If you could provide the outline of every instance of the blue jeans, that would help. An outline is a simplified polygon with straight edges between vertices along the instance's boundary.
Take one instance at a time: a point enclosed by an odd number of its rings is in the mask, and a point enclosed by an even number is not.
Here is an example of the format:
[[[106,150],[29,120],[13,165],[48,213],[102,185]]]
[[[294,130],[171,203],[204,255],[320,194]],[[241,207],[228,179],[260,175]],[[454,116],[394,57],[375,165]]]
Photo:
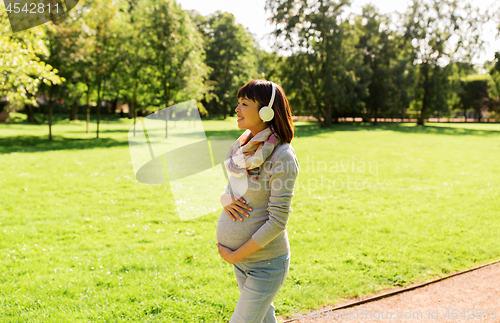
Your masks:
[[[290,253],[274,258],[266,260],[247,263],[243,263],[237,262],[233,264],[238,285],[240,292],[240,297],[229,323],[277,323],[274,309],[273,300],[281,287],[284,283],[289,270],[290,260]]]

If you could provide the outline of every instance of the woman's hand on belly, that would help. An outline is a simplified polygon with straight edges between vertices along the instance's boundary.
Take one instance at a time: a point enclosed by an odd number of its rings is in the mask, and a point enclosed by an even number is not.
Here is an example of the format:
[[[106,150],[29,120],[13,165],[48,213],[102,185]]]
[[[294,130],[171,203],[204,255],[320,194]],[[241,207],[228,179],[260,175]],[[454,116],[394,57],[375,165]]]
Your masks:
[[[233,264],[237,261],[234,258],[234,251],[229,248],[226,247],[221,245],[222,244],[218,243],[215,245],[218,247],[218,251],[221,257],[227,262],[231,264]]]
[[[249,218],[249,214],[245,210],[253,211],[251,207],[247,205],[243,198],[237,195],[233,194],[228,194],[224,193],[221,197],[220,201],[224,209],[230,218],[235,222],[237,217],[241,222],[244,219],[237,213],[239,212]]]

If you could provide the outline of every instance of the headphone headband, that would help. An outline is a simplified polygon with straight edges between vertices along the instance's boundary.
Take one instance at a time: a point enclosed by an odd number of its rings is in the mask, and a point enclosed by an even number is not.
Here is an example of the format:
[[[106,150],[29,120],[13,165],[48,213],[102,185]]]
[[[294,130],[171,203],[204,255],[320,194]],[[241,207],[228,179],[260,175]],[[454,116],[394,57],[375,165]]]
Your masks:
[[[276,94],[276,85],[274,82],[268,81],[271,83],[272,87],[272,94],[271,99],[268,105],[267,106],[263,106],[259,111],[259,115],[262,120],[266,122],[271,121],[274,117],[274,111],[272,108]],[[259,84],[261,83],[265,83],[263,82],[259,82]]]
[[[268,106],[270,107],[268,108],[272,108],[272,106],[274,102],[276,90],[276,86],[274,82],[270,81],[272,85],[272,94],[270,102]]]

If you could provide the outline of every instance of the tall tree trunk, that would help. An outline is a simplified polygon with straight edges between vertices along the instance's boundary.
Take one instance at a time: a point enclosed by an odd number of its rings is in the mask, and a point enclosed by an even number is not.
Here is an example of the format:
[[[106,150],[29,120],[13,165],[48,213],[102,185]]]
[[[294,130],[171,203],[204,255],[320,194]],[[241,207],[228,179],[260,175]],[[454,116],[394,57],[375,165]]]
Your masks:
[[[51,130],[52,126],[52,114],[54,102],[52,98],[52,95],[50,95],[49,100],[48,112],[49,118],[49,140],[53,141],[52,140],[52,134]]]
[[[325,100],[325,127],[330,127],[332,124],[333,113],[332,112],[332,105],[328,99],[326,97]]]
[[[417,122],[417,125],[424,125],[424,119],[428,108],[429,90],[429,67],[428,63],[424,63],[423,65],[424,73],[424,93],[422,103],[422,109],[419,118]]]
[[[376,105],[372,111],[373,111],[373,117],[374,121],[373,121],[372,125],[376,126],[378,123],[378,108]]]
[[[75,100],[72,105],[70,116],[70,120],[78,120],[78,100]]]
[[[48,102],[46,94],[48,93],[44,93],[44,104],[40,106],[41,110],[43,116],[42,123],[45,123],[46,119],[46,114],[47,102]]]
[[[137,102],[136,98],[134,98],[133,105],[133,111],[134,125],[135,125],[137,121],[136,122],[137,118]],[[134,137],[135,135],[135,126],[134,128]]]
[[[47,105],[45,104],[41,106],[42,115],[43,115],[42,123],[46,123],[45,122],[47,118],[47,113],[46,108],[47,110]]]
[[[87,97],[86,114],[86,133],[89,134],[89,130],[90,116],[90,83],[88,83]]]
[[[227,55],[227,58],[225,71],[224,80],[223,84],[224,84],[222,91],[222,100],[223,116],[223,120],[225,120],[227,116],[227,106],[225,96],[228,86],[228,77],[230,69],[230,63],[232,58],[231,53],[230,51]],[[230,111],[230,115],[233,116],[233,115]]]
[[[49,140],[53,141],[52,140],[52,134],[51,130],[52,126],[52,118],[53,104],[53,100],[49,105],[49,114],[48,112],[49,116]]]
[[[97,137],[95,138],[99,138],[99,129],[100,117],[101,99],[101,81],[98,82],[98,87],[97,92],[98,90],[97,108]]]
[[[112,109],[112,114],[114,115],[116,113],[118,102],[118,92],[117,92],[116,96],[113,102]]]
[[[36,119],[33,112],[32,105],[30,104],[26,104],[25,107],[26,112],[28,121],[32,123],[40,124],[38,123],[41,123],[37,120]]]
[[[166,81],[167,81],[165,77],[164,79],[163,85],[164,89],[164,98],[165,110],[168,106],[169,98],[169,89],[167,88]],[[172,109],[168,109],[170,110],[166,110],[165,123],[165,138],[168,138],[168,121],[171,113],[173,112]]]
[[[330,104],[326,106],[325,105],[324,116],[324,122],[319,126],[326,127],[330,127],[332,124],[332,108]]]
[[[136,112],[137,104],[137,98],[136,96],[137,92],[138,82],[136,78],[134,89],[133,97],[130,104],[131,104],[131,107],[129,107],[129,111],[131,110],[133,118],[134,130],[134,138],[136,135],[136,126],[137,110]]]
[[[128,111],[127,116],[129,119],[133,119],[134,118],[133,111],[132,112],[133,106],[132,107],[133,102],[131,97],[127,96],[125,98],[126,103],[128,107]]]

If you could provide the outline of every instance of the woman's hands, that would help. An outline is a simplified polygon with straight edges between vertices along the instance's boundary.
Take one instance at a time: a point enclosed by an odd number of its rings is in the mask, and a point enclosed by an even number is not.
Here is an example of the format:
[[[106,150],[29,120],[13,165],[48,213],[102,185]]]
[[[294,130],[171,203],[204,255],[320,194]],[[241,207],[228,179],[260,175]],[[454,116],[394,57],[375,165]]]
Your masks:
[[[221,257],[227,262],[231,264],[233,264],[237,261],[236,260],[234,257],[234,251],[228,248],[223,246],[219,243],[217,243],[216,246],[218,247],[218,251]]]
[[[249,218],[249,214],[245,211],[247,210],[252,211],[252,208],[247,205],[243,198],[238,196],[234,194],[223,193],[220,200],[224,209],[230,218],[235,222],[237,217],[241,221],[243,220],[241,216],[237,213],[239,212]]]

